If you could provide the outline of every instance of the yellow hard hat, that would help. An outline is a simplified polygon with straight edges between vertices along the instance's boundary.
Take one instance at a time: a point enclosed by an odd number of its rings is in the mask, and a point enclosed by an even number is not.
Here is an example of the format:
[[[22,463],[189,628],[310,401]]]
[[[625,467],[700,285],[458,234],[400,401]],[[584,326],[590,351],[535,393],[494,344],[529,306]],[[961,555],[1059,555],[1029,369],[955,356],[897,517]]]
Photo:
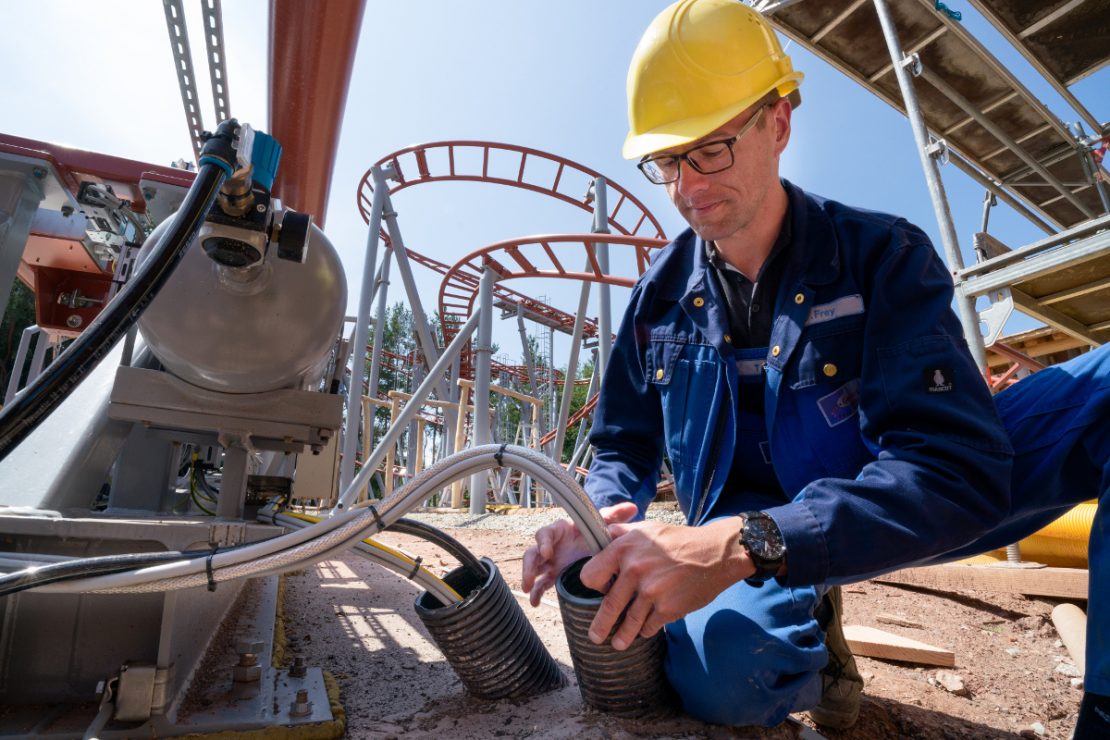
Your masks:
[[[774,89],[784,98],[794,92],[793,102],[800,102],[796,92],[804,75],[794,70],[770,25],[761,14],[737,0],[680,0],[663,11],[652,21],[635,50],[627,77],[628,110],[630,130],[623,147],[623,157],[630,159],[696,141],[729,121]]]

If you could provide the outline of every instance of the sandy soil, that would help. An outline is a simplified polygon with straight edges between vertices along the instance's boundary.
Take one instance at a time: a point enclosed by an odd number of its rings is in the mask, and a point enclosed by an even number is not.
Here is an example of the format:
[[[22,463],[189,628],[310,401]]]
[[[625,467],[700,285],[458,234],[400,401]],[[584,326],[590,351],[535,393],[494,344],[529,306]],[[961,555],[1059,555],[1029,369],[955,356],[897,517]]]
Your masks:
[[[417,587],[353,554],[286,577],[286,612],[289,660],[298,655],[336,675],[348,716],[348,738],[425,737],[477,738],[496,737],[582,738],[673,737],[815,737],[803,715],[773,730],[723,728],[680,717],[662,722],[642,723],[618,720],[583,708],[576,686],[554,593],[536,610],[523,604],[529,619],[569,679],[569,687],[519,703],[478,701],[468,696],[413,611]],[[938,668],[856,658],[867,682],[860,722],[851,731],[818,730],[828,738],[946,738],[1069,737],[1082,692],[1056,667],[1072,663],[1049,618],[1054,601],[978,592],[938,593],[866,582],[845,589],[846,623],[869,625],[955,651],[957,666],[948,670],[961,676],[967,695],[955,695],[935,683]],[[527,525],[504,530],[444,528],[478,555],[494,559],[512,589],[519,590],[521,554],[530,541]],[[422,558],[438,574],[456,567],[453,560],[435,547],[414,538],[386,533],[381,540]],[[878,614],[898,615],[928,626],[921,628],[894,626],[876,620]]]

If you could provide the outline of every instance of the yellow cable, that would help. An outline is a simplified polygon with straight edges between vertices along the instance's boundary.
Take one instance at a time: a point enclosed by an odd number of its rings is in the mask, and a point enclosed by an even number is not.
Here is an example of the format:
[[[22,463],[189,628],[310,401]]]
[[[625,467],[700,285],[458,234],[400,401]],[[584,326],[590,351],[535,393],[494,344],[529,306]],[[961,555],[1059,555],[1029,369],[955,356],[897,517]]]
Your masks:
[[[361,541],[367,545],[401,560],[410,566],[417,567],[416,561],[402,552],[369,538],[365,538]],[[419,570],[429,578],[440,584],[446,589],[457,596],[461,602],[463,597],[447,583],[420,564]],[[321,521],[320,517],[288,511],[283,511],[284,515],[310,523],[317,523]]]

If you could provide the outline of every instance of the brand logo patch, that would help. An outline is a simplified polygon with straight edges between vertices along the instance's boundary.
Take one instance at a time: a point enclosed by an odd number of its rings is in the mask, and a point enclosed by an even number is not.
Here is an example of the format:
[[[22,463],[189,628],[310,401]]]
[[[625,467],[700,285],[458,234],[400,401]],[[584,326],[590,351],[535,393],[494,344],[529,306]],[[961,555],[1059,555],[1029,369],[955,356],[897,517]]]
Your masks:
[[[818,399],[817,404],[829,427],[834,427],[847,421],[857,414],[859,403],[859,390],[860,382],[858,378],[844,384],[834,391]]]
[[[923,373],[925,389],[928,393],[946,393],[954,390],[954,374],[952,368],[948,367],[927,368]]]

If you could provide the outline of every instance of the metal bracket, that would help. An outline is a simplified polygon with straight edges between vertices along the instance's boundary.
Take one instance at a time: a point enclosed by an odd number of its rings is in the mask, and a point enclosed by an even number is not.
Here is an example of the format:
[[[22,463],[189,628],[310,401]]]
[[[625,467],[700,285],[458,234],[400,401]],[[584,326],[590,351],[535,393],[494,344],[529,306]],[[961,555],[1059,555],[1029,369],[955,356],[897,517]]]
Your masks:
[[[151,718],[157,669],[154,665],[124,664],[120,670],[115,699],[116,708],[114,719],[121,721],[145,721]]]
[[[987,332],[984,338],[984,345],[989,348],[996,342],[1014,309],[1014,301],[1009,288],[1002,288],[996,291],[992,291],[988,296],[991,301],[991,305],[979,313],[980,320],[986,324]]]
[[[904,56],[900,63],[902,67],[908,70],[912,76],[916,77],[921,75],[923,71],[923,66],[919,54],[915,52]]]
[[[946,140],[942,139],[934,139],[930,138],[930,144],[925,151],[931,158],[935,159],[942,165],[947,164],[949,160],[949,149]]]

